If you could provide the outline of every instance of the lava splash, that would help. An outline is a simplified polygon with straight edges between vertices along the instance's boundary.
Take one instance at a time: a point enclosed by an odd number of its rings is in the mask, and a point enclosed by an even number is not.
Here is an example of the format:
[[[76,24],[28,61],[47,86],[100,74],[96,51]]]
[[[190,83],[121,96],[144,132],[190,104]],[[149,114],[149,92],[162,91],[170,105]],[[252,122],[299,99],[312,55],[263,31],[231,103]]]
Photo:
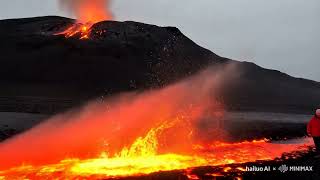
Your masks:
[[[24,165],[6,170],[0,172],[0,179],[60,179],[99,179],[134,176],[139,176],[161,171],[186,170],[189,168],[204,166],[211,166],[226,165],[235,163],[237,164],[249,162],[254,162],[258,160],[272,160],[279,157],[284,153],[300,150],[301,151],[306,150],[311,143],[311,139],[304,139],[303,144],[274,144],[270,143],[266,140],[260,140],[248,141],[237,143],[225,143],[217,142],[205,145],[194,145],[193,150],[193,154],[180,154],[170,153],[158,154],[158,136],[164,130],[173,126],[168,124],[164,124],[159,127],[151,130],[143,137],[139,137],[130,147],[123,148],[121,152],[112,157],[108,157],[107,153],[103,152],[99,157],[90,159],[65,159],[55,164],[44,165],[40,166]]]
[[[306,139],[298,144],[272,144],[267,139],[234,143],[229,143],[220,122],[225,113],[224,106],[215,99],[213,92],[224,76],[229,73],[227,68],[220,71],[207,70],[185,80],[158,90],[152,90],[141,93],[128,93],[107,99],[103,102],[95,102],[76,111],[58,115],[30,130],[0,144],[0,179],[8,180],[17,179],[102,179],[122,177],[146,175],[154,172],[178,170],[187,170],[194,167],[205,166],[214,166],[239,163],[254,162],[260,160],[271,160],[279,157],[284,153],[306,150],[311,143],[311,139]],[[209,128],[202,128],[201,123],[206,120],[215,125],[213,129]]]

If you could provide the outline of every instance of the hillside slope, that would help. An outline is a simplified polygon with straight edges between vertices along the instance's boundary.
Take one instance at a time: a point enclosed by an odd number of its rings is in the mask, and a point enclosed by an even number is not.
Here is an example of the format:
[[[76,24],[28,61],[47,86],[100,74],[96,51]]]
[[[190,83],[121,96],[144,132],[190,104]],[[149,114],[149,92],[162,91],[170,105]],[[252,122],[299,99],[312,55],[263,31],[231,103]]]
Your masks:
[[[209,66],[219,67],[226,64],[236,64],[241,70],[235,72],[222,83],[219,93],[220,100],[224,102],[230,110],[243,110],[310,113],[320,102],[320,83],[308,80],[294,78],[278,71],[264,69],[252,63],[233,61],[219,56],[199,46],[180,32],[176,27],[162,27],[135,22],[124,22],[106,21],[95,24],[91,30],[90,39],[80,41],[78,37],[66,38],[62,35],[54,35],[72,24],[75,20],[59,17],[45,17],[5,20],[0,20],[0,86],[0,111],[16,111],[46,113],[53,113],[73,107],[85,102],[90,99],[120,92],[160,87],[188,76]]]

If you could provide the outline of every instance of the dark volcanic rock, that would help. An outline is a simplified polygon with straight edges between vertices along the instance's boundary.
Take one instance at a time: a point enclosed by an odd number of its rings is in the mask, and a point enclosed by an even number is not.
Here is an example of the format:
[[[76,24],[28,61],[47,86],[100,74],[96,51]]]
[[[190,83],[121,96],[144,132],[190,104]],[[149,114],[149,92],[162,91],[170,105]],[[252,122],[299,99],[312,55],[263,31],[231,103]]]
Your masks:
[[[240,63],[236,62],[237,66],[236,70],[233,75],[228,76],[221,85],[223,90],[222,95],[225,102],[229,109],[240,110],[244,110],[281,112],[314,114],[316,108],[320,106],[320,83],[305,79],[292,77],[279,71],[266,69],[260,67],[252,63],[244,62]]]
[[[219,96],[229,109],[240,109],[281,111],[308,112],[317,106],[320,101],[320,84],[316,82],[302,79],[297,79],[277,71],[267,70],[250,63],[234,61],[223,58],[197,45],[181,33],[176,27],[162,27],[134,22],[122,22],[106,21],[95,24],[91,30],[90,39],[80,41],[78,37],[66,38],[62,35],[54,35],[72,24],[74,20],[58,17],[39,17],[33,18],[6,20],[0,21],[0,85],[0,98],[5,98],[6,102],[0,102],[0,111],[15,111],[13,106],[20,107],[19,102],[24,104],[30,112],[47,112],[45,105],[53,109],[52,112],[63,110],[95,97],[125,91],[159,87],[183,78],[209,66],[218,66],[231,63],[236,64],[241,70],[226,78],[219,89]],[[40,104],[28,103],[23,100],[33,98],[41,99]],[[18,107],[17,111],[25,111]],[[63,102],[68,102],[66,106]]]
[[[73,85],[83,87],[89,87],[89,90],[100,88],[111,90],[129,90],[135,87],[151,87],[160,86],[193,73],[206,66],[215,60],[219,60],[218,56],[198,46],[190,40],[185,37],[178,29],[170,27],[162,27],[133,22],[118,22],[108,21],[95,24],[92,28],[90,39],[86,40],[81,40],[76,36],[72,38],[66,38],[62,35],[58,36],[54,35],[74,21],[56,17],[45,17],[30,19],[5,21],[0,25],[6,27],[2,29],[1,35],[2,44],[0,80],[10,82],[21,82],[41,84],[45,83],[70,86]],[[105,29],[104,33],[96,35]]]

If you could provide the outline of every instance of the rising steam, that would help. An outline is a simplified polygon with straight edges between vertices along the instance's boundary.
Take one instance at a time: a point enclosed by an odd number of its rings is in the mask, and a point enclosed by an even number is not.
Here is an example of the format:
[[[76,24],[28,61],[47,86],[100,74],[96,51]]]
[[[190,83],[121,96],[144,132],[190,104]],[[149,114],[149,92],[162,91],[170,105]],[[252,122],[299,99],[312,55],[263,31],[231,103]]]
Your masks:
[[[77,20],[84,23],[90,22],[93,23],[105,20],[112,20],[112,14],[110,10],[110,0],[59,0],[59,4],[62,9],[66,11],[71,15],[72,15],[76,16]]]

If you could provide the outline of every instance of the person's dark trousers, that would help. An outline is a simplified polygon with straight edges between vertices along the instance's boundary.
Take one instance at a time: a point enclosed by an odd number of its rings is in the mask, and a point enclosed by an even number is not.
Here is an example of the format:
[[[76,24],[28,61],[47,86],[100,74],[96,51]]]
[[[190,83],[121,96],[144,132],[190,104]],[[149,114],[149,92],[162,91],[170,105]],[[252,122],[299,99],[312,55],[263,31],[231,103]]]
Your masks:
[[[316,149],[317,152],[320,153],[320,137],[313,137],[314,142]]]

